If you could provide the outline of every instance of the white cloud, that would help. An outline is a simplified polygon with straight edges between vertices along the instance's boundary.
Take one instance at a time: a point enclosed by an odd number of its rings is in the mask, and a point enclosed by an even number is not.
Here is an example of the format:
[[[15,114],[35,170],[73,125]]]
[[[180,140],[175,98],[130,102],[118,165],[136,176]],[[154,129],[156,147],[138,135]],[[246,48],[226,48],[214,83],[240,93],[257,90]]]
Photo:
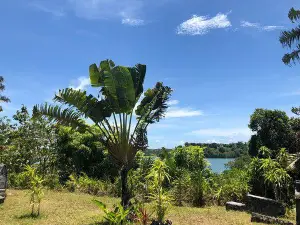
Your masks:
[[[218,13],[215,17],[210,18],[207,16],[201,16],[193,15],[192,18],[180,24],[177,28],[177,34],[190,35],[203,35],[208,33],[211,29],[226,28],[231,26],[231,22],[229,21],[228,16],[227,14]]]
[[[203,115],[203,112],[200,110],[196,110],[189,108],[188,108],[170,107],[167,112],[166,114],[166,118],[172,118],[189,117],[199,116]]]
[[[179,101],[177,100],[170,100],[170,102],[169,100],[167,104],[170,106],[179,104]]]
[[[276,26],[272,25],[274,26],[263,26],[262,29],[266,31],[271,31],[280,29],[278,30],[280,30],[284,28],[284,26]]]
[[[195,130],[187,134],[191,135],[202,136],[221,137],[232,137],[240,135],[244,136],[248,136],[250,137],[252,133],[250,129],[246,128],[211,128],[207,129],[203,129]]]
[[[252,27],[256,28],[260,27],[260,24],[256,23],[252,23],[247,21],[241,21],[241,25],[240,23],[241,27]]]
[[[86,86],[87,88],[90,84],[90,79],[86,77],[80,77],[74,82],[75,81],[71,82],[75,84],[70,86],[70,87],[77,90],[81,90],[86,89]]]
[[[37,1],[35,2],[33,2],[29,3],[29,5],[37,10],[47,13],[51,14],[56,17],[61,17],[65,16],[65,13],[63,9],[62,8],[52,7],[45,4],[41,2]]]
[[[277,26],[273,25],[263,26],[261,24],[257,23],[253,23],[246,21],[241,21],[240,24],[241,27],[248,28],[253,28],[264,31],[272,31],[280,29],[282,29],[285,27],[281,26]]]
[[[139,19],[135,19],[127,18],[126,19],[122,19],[122,24],[124,24],[132,26],[140,26],[145,24],[144,20]]]

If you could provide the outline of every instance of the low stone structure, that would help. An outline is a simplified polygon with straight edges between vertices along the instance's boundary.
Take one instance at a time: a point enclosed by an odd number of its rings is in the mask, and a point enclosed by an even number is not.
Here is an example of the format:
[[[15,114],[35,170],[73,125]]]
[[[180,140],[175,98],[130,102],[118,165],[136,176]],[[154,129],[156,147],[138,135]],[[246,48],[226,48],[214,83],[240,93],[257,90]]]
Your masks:
[[[263,223],[267,224],[271,224],[286,225],[294,225],[294,223],[287,221],[279,219],[274,217],[263,215],[256,213],[252,213],[251,216],[251,222]]]
[[[226,210],[242,211],[246,211],[246,205],[242,203],[236,202],[230,201],[232,202],[226,202]]]
[[[281,203],[272,199],[267,198],[259,196],[248,194],[247,196],[247,200],[246,204],[247,206],[247,210],[249,210],[251,212],[257,213],[269,216],[273,216],[276,217],[285,215],[286,210],[285,209],[284,205]]]
[[[7,170],[5,165],[1,164],[0,165],[0,204],[3,203],[6,197],[7,180]]]

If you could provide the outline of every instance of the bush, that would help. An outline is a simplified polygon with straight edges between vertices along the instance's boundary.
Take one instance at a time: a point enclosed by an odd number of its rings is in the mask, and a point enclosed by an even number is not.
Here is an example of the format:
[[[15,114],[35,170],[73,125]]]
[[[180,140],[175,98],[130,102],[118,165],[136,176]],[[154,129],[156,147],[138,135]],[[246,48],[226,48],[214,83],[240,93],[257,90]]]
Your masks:
[[[75,175],[70,175],[69,179],[66,183],[65,187],[71,192],[77,191],[93,195],[100,196],[106,195],[115,197],[119,197],[121,194],[121,188],[120,179],[116,179],[114,183],[108,180],[103,180],[105,181],[89,178],[86,174],[82,174],[82,176],[78,177]]]
[[[62,187],[59,181],[59,178],[58,174],[50,174],[45,176],[44,181],[43,183],[45,187],[49,188],[51,190],[60,190]]]
[[[214,185],[213,188],[213,197],[216,202],[218,205],[222,205],[226,203],[228,201],[241,201],[245,200],[246,194],[250,191],[250,187],[248,183],[250,178],[247,172],[242,170],[237,169],[233,169],[231,170],[227,170],[222,173],[223,174],[217,175],[215,176],[213,180]]]
[[[27,189],[29,187],[28,182],[29,182],[27,178],[24,173],[8,173],[8,186],[9,188],[22,189]]]

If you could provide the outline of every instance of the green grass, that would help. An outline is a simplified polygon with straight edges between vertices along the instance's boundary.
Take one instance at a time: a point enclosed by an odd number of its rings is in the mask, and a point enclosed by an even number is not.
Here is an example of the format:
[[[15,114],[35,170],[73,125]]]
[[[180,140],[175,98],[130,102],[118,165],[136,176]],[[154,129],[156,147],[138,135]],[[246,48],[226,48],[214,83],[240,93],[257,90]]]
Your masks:
[[[14,190],[7,190],[7,198],[4,204],[0,206],[0,224],[3,225],[72,225],[94,225],[102,221],[103,214],[92,202],[93,196],[85,194],[63,192],[45,191],[45,196],[41,206],[41,216],[37,218],[30,217],[30,213],[29,196],[26,196],[26,191]],[[218,225],[245,225],[250,224],[250,215],[246,213],[231,211],[227,212],[224,207],[210,207],[202,208],[180,207],[173,207],[170,208],[167,216],[173,223],[175,225],[187,224]],[[110,207],[119,202],[119,199],[108,197],[97,197],[97,199],[105,203]]]

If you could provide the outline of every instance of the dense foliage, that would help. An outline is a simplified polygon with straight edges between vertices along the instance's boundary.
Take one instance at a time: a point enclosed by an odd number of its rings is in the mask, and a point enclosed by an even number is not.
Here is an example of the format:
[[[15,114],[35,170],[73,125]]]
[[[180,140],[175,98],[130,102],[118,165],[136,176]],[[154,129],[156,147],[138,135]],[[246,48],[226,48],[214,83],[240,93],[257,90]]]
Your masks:
[[[275,157],[281,148],[286,148],[288,152],[292,153],[296,152],[298,147],[297,140],[297,136],[299,120],[298,118],[289,118],[285,112],[278,110],[256,109],[250,118],[249,128],[254,132],[249,142],[249,154],[252,156],[257,156],[260,148],[264,146],[272,150],[271,157]]]

